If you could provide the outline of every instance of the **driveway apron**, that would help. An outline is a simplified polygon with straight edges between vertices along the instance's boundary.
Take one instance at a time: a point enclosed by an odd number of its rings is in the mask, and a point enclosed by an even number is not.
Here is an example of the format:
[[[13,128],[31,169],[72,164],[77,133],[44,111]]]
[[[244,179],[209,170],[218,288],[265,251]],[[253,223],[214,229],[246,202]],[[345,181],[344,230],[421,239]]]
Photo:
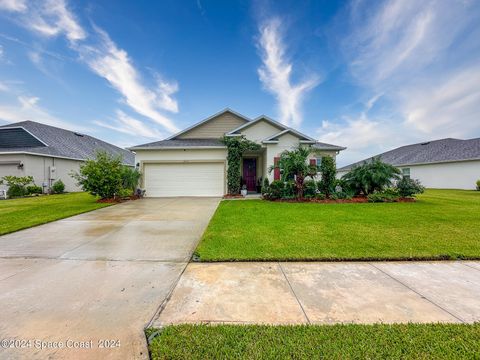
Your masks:
[[[3,342],[0,351],[0,358],[106,358],[148,358],[143,328],[148,324],[177,282],[219,202],[218,198],[160,198],[132,201],[17,232],[0,237],[0,307],[2,311],[0,323],[0,338],[9,341],[7,348]]]

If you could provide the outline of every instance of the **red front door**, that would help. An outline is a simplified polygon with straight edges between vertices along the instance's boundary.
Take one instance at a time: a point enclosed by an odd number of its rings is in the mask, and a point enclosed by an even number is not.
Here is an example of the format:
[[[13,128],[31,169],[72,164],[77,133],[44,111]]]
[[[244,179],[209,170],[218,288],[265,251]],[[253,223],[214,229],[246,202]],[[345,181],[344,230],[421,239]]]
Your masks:
[[[249,191],[256,191],[256,159],[254,158],[247,158],[243,159],[243,180],[247,187],[248,192]]]

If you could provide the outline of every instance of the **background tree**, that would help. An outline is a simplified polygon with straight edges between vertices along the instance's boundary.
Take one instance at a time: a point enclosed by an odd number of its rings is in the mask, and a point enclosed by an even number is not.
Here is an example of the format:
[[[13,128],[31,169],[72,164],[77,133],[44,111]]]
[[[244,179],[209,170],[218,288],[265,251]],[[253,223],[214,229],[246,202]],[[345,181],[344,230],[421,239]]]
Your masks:
[[[324,193],[327,198],[329,198],[331,194],[335,191],[336,175],[336,169],[335,160],[330,156],[323,156],[321,162],[320,168],[321,176],[321,181],[319,184],[319,190]]]
[[[228,167],[227,174],[227,185],[229,194],[239,194],[241,186],[241,177],[240,170],[242,155],[247,151],[254,151],[260,149],[260,145],[247,139],[243,136],[239,136],[231,137],[223,136],[222,142],[226,145],[227,149],[227,163]]]
[[[381,191],[385,188],[391,186],[394,180],[400,179],[400,175],[401,173],[399,169],[392,165],[382,162],[379,157],[375,157],[370,162],[366,161],[361,165],[355,167],[349,172],[342,177],[351,188],[355,190],[357,194],[363,193],[363,194],[368,195],[376,191]]]
[[[307,160],[310,154],[315,151],[310,147],[303,146],[299,146],[292,150],[287,150],[281,153],[277,164],[269,168],[269,172],[273,171],[276,167],[281,170],[281,177],[282,181],[293,180],[295,183],[296,193],[297,199],[303,199],[305,178],[309,176],[313,178],[317,172],[316,166],[308,164]]]
[[[108,199],[113,198],[120,193],[123,187],[123,179],[122,175],[124,171],[124,167],[121,156],[113,156],[104,151],[99,151],[96,155],[96,159],[89,159],[82,164],[78,173],[72,173],[71,176],[78,181],[78,185],[82,187],[83,190],[90,193],[95,196],[99,196],[103,199]]]

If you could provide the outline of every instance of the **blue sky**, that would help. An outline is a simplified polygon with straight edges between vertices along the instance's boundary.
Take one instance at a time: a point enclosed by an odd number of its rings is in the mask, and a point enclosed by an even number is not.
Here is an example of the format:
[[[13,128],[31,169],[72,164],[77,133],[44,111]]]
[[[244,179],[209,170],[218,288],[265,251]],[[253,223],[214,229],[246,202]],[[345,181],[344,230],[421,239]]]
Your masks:
[[[158,140],[228,107],[250,117],[265,114],[323,141],[349,147],[337,158],[340,166],[403,144],[447,137],[471,138],[480,136],[480,1],[468,0],[304,1],[209,1],[205,0],[165,1],[126,1],[0,0],[0,123],[7,123],[29,119],[84,132],[121,146],[127,146]]]

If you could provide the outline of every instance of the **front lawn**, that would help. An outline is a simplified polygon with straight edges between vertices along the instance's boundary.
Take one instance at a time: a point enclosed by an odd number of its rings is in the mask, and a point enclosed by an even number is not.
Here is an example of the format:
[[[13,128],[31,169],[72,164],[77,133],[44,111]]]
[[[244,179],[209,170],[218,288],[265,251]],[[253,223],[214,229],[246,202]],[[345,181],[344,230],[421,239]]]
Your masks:
[[[16,231],[38,225],[93,210],[110,205],[111,204],[97,203],[96,198],[89,194],[79,192],[59,195],[54,195],[4,200],[0,200],[0,235]]]
[[[155,338],[149,346],[152,359],[324,359],[471,359],[480,353],[480,323],[471,325],[461,324],[402,324],[388,325],[384,324],[368,325],[283,326],[241,325],[190,325],[168,326]],[[147,336],[153,333],[156,329],[147,329]]]
[[[286,203],[257,200],[233,201],[222,201],[207,229],[196,251],[201,261],[282,260],[367,260],[404,259],[439,259],[480,258],[480,191],[446,190],[428,190],[414,203],[320,204],[316,203]]]

